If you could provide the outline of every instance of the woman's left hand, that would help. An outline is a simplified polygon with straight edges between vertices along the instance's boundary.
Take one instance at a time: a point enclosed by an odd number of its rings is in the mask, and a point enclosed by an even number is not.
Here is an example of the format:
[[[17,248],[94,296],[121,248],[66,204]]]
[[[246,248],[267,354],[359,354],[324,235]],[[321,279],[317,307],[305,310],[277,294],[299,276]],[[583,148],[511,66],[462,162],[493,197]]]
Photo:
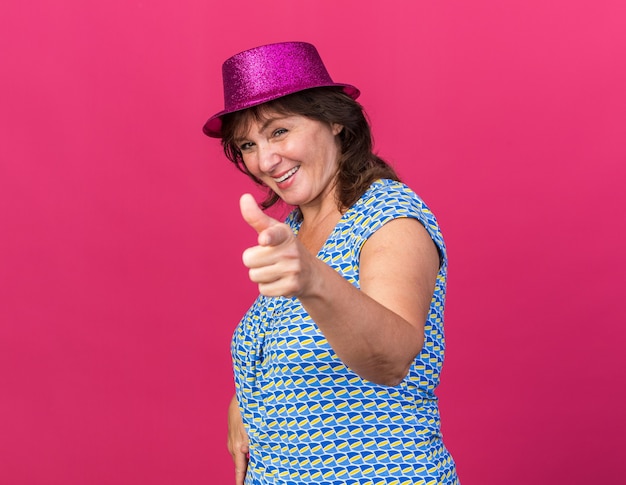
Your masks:
[[[315,265],[314,258],[297,239],[289,226],[270,217],[261,210],[254,199],[250,194],[244,194],[240,200],[240,208],[243,219],[258,232],[258,245],[247,249],[243,254],[244,265],[249,268],[249,276],[252,282],[257,283],[261,294],[267,296],[283,296],[287,297],[300,296],[307,288],[311,280],[311,273]]]
[[[235,468],[235,485],[244,485],[248,465],[249,455],[249,441],[247,433],[244,426],[241,414],[236,396],[233,396],[228,409],[228,448],[233,460]]]

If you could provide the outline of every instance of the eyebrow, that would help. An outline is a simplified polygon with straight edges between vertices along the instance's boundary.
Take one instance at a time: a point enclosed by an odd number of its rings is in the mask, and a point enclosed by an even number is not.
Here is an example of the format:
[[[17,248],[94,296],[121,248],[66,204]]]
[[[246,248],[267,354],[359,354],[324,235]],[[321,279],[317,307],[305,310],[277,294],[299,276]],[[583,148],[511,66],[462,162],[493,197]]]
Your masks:
[[[293,115],[280,115],[278,116],[273,116],[264,121],[264,122],[261,126],[259,132],[261,132],[265,131],[270,124],[276,121],[279,121],[287,118]],[[237,145],[246,139],[245,135],[244,137],[238,137],[233,140]]]
[[[269,118],[262,124],[260,130],[258,131],[262,132],[266,130],[269,125],[276,121],[279,121],[287,118],[291,116],[292,115],[277,115],[279,116],[274,116]]]

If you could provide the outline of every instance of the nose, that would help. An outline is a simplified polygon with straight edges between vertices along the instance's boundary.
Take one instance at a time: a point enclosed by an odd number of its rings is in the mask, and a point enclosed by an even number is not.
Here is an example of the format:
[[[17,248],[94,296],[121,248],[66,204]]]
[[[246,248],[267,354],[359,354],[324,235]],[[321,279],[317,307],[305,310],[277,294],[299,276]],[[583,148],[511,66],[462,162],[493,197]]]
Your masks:
[[[263,172],[271,175],[280,161],[280,156],[276,153],[275,149],[272,145],[268,143],[269,144],[258,145],[258,155],[259,169]]]

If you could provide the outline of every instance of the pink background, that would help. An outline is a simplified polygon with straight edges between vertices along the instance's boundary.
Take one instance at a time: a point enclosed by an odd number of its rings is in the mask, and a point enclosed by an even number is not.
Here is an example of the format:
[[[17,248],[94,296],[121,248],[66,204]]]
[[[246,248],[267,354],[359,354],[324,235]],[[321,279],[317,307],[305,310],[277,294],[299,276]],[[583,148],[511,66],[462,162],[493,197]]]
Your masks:
[[[334,79],[358,85],[373,124],[377,148],[434,209],[446,235],[451,264],[447,314],[448,353],[440,392],[444,434],[464,485],[624,483],[626,425],[625,346],[626,226],[626,4],[622,1],[370,1],[260,2],[166,1],[2,0],[0,22],[0,484],[230,484],[234,475],[225,446],[225,410],[233,389],[228,345],[234,326],[256,293],[240,262],[240,253],[255,237],[238,215],[237,199],[252,186],[221,155],[219,143],[200,134],[206,117],[222,108],[220,63],[235,52],[270,41],[303,40],[316,43]]]

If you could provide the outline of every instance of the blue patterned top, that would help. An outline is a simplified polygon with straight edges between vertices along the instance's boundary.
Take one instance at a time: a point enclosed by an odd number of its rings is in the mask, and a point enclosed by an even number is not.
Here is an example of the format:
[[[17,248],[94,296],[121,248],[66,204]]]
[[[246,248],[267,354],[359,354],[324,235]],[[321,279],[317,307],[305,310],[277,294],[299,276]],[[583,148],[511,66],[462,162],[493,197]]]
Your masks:
[[[359,289],[359,253],[370,236],[387,222],[397,218],[408,217],[417,219],[424,225],[439,250],[441,264],[425,330],[425,342],[403,382],[393,388],[376,384],[359,377],[340,360],[297,298],[259,296],[237,327],[231,343],[237,396],[250,441],[250,458],[246,479],[246,485],[284,484],[347,485],[379,485],[458,484],[454,462],[442,442],[439,413],[434,391],[438,384],[444,355],[443,317],[446,283],[447,261],[445,245],[435,217],[421,199],[404,184],[389,180],[379,180],[343,215],[317,256]],[[297,234],[300,223],[294,212],[285,221]]]

